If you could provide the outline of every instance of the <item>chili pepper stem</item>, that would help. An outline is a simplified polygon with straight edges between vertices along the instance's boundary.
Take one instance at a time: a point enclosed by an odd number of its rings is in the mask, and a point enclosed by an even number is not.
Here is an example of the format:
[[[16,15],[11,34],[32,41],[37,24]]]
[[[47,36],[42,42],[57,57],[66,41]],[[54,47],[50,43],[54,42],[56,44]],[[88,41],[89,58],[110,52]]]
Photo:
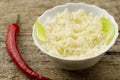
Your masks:
[[[15,23],[18,24],[19,24],[20,20],[20,15],[18,13],[17,18],[17,19]]]

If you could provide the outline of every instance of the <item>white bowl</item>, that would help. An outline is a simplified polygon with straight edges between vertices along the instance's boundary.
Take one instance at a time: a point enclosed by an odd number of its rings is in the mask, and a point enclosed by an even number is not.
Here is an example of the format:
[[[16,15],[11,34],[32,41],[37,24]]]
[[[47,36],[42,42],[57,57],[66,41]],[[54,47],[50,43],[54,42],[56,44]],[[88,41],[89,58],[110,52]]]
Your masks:
[[[38,20],[40,23],[44,23],[44,22],[48,16],[52,16],[56,15],[57,12],[61,12],[66,8],[67,8],[71,11],[75,11],[79,9],[83,9],[87,12],[89,13],[90,12],[94,13],[94,14],[99,16],[100,15],[104,15],[108,17],[114,25],[115,30],[115,34],[112,40],[108,46],[104,49],[102,53],[98,54],[97,54],[94,56],[82,59],[68,59],[57,57],[53,55],[49,54],[48,53],[46,50],[41,47],[41,45],[40,45],[35,37],[34,30],[35,30],[35,26],[33,26],[33,32],[32,34],[35,45],[44,53],[50,56],[56,64],[56,66],[66,69],[71,70],[79,70],[87,68],[92,66],[98,62],[106,51],[107,51],[112,47],[116,40],[118,36],[118,26],[114,18],[105,10],[98,7],[94,5],[91,5],[83,3],[68,3],[64,5],[57,6],[44,12],[39,18],[38,16]]]

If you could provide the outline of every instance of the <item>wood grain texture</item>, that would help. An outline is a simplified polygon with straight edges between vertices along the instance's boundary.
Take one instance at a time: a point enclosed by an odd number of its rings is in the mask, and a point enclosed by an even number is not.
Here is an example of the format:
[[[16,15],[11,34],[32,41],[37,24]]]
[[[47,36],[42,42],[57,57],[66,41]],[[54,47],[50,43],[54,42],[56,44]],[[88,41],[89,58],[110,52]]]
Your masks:
[[[120,24],[120,0],[0,0],[0,80],[31,80],[28,78],[17,69],[12,62],[7,53],[5,45],[5,41],[7,29],[7,26],[11,23],[15,22],[19,13],[20,17],[20,32],[18,38],[18,42],[19,48],[21,52],[23,57],[28,64],[34,69],[40,73],[53,79],[54,80],[120,80],[120,35],[115,44],[107,53],[101,60],[101,61],[94,66],[88,69],[80,71],[70,71],[62,69],[57,68],[52,60],[46,55],[42,53],[41,52],[34,44],[32,37],[32,27],[34,23],[34,22],[37,18],[39,16],[46,10],[58,5],[64,4],[70,2],[84,2],[89,4],[93,4],[105,9],[112,15],[114,16],[119,26]]]

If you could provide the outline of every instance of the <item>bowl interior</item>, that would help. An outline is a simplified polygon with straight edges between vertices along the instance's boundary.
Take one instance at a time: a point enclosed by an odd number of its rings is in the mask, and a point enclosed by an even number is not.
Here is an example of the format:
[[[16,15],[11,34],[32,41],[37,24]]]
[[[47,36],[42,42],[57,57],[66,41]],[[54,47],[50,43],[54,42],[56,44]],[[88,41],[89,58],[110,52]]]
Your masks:
[[[44,22],[47,18],[48,16],[52,16],[56,15],[57,12],[61,12],[65,9],[68,8],[68,10],[72,12],[73,11],[75,11],[81,9],[85,10],[87,13],[91,12],[95,15],[97,16],[104,15],[109,18],[114,25],[115,30],[115,34],[112,41],[111,42],[106,48],[106,50],[105,48],[101,54],[97,54],[94,56],[89,58],[97,57],[97,56],[102,54],[107,51],[111,46],[112,48],[112,46],[115,42],[118,36],[118,26],[114,18],[105,10],[98,7],[94,5],[90,5],[83,3],[68,3],[68,4],[57,6],[44,12],[43,15],[41,15],[38,19],[38,20],[40,23],[44,23]],[[35,43],[38,47],[42,51],[52,57],[56,58],[56,56],[49,54],[44,50],[46,49],[43,49],[37,41],[34,35],[34,29],[35,25],[33,28],[33,38]],[[65,58],[61,58],[57,57],[60,59],[64,59]],[[80,58],[79,60],[81,60]]]

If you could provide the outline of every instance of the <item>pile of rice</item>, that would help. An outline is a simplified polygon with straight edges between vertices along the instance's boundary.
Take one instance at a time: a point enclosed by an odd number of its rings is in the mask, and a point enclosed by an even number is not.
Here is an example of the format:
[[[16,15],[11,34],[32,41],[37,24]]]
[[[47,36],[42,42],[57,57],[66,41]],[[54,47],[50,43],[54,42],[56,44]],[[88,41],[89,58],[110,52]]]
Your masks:
[[[65,11],[56,14],[55,16],[49,17],[47,19],[44,23],[43,25],[45,26],[46,34],[49,41],[47,43],[43,44],[42,45],[42,46],[48,53],[58,57],[67,58],[71,58],[75,59],[80,58],[84,58],[92,56],[100,53],[106,46],[105,42],[105,38],[106,36],[102,30],[102,23],[100,21],[100,16],[95,16],[91,13],[87,13],[82,9],[81,9],[77,11],[71,12],[67,9],[63,10]]]

